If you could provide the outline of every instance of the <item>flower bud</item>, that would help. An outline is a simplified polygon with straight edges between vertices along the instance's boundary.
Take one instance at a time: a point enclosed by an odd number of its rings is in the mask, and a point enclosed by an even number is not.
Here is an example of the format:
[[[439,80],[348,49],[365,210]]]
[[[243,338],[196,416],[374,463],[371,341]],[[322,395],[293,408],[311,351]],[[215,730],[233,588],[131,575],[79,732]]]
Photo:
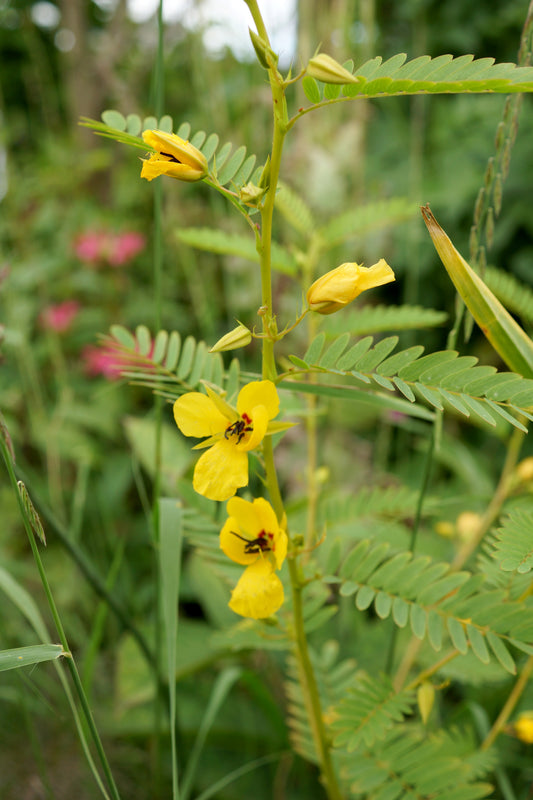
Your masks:
[[[379,286],[395,280],[394,272],[383,258],[368,269],[356,263],[345,263],[327,273],[312,284],[307,293],[307,299],[310,310],[323,314],[330,314],[344,307],[365,290]]]
[[[259,61],[262,66],[266,69],[275,68],[277,65],[278,57],[265,41],[265,40],[249,28],[249,33],[251,41]]]
[[[262,188],[250,182],[249,182],[244,186],[242,187],[239,193],[239,200],[243,203],[250,206],[256,207],[268,189]]]
[[[533,711],[525,711],[520,714],[514,725],[514,730],[517,737],[522,741],[528,744],[533,744]]]
[[[156,151],[150,155],[149,159],[143,160],[141,176],[149,181],[160,175],[167,175],[183,181],[191,182],[201,180],[207,175],[208,169],[207,161],[203,153],[187,141],[174,134],[156,130],[145,130],[142,135],[145,142]]]
[[[433,707],[435,698],[435,687],[430,683],[425,681],[418,687],[417,694],[417,702],[422,720],[425,726],[429,717]]]
[[[350,72],[329,55],[320,53],[309,60],[306,69],[307,75],[325,83],[342,85],[359,82],[358,78],[353,76]]]
[[[252,335],[249,329],[240,322],[237,327],[220,338],[214,346],[209,351],[210,353],[221,352],[235,349],[246,346],[251,342]]]

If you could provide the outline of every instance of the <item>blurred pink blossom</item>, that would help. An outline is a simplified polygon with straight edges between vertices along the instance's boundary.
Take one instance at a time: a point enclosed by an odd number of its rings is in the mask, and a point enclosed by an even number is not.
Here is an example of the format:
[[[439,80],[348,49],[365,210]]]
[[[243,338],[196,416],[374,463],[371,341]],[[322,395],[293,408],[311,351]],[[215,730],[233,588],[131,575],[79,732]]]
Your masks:
[[[80,309],[80,304],[74,300],[68,300],[61,303],[49,305],[43,309],[39,317],[42,327],[49,330],[53,330],[59,333],[66,332],[71,326]]]
[[[134,257],[138,253],[144,249],[146,242],[145,238],[141,233],[133,232],[125,232],[114,236],[108,257],[109,263],[114,266],[121,265]]]
[[[144,356],[137,353],[122,349],[120,345],[105,341],[101,345],[86,345],[82,352],[82,359],[87,374],[94,377],[100,375],[110,380],[120,380],[122,371],[134,370],[137,365],[143,365],[144,369],[151,369],[150,360],[152,356],[154,344],[153,340],[148,355]]]
[[[81,260],[88,263],[93,263],[99,261],[105,244],[106,234],[97,232],[80,234],[76,239],[74,243],[74,250],[77,257]]]
[[[95,231],[79,234],[74,241],[74,252],[79,259],[86,263],[95,264],[99,262],[106,263],[112,266],[119,266],[126,263],[145,248],[146,240],[143,235],[134,231],[119,233],[112,233],[104,231]]]
[[[93,377],[100,375],[105,377],[109,380],[119,380],[121,371],[125,366],[124,357],[119,350],[108,345],[94,346],[96,345],[88,345],[83,348],[82,355],[82,359],[87,374]]]

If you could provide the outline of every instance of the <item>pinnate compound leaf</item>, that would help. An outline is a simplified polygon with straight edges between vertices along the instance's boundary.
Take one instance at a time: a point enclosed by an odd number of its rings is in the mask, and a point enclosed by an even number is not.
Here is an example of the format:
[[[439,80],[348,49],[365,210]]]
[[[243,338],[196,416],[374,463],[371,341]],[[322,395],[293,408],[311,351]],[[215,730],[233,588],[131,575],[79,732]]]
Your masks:
[[[208,345],[189,336],[182,340],[178,332],[159,331],[154,339],[146,326],[138,326],[134,334],[122,326],[113,325],[110,330],[110,336],[103,339],[117,366],[123,376],[143,385],[161,392],[163,386],[182,392],[195,388],[200,388],[204,381],[216,387],[224,388],[225,380],[223,360],[220,353],[210,353]],[[239,362],[235,358],[231,363],[227,376],[227,391],[239,381]],[[168,396],[169,401],[175,399],[175,394]]]
[[[434,650],[441,650],[444,635],[447,630],[455,649],[464,654],[470,650],[484,664],[490,663],[492,652],[506,671],[514,673],[515,667],[507,648],[510,644],[529,653],[533,648],[533,609],[523,602],[510,599],[506,590],[485,590],[483,574],[472,575],[467,572],[449,572],[449,564],[433,562],[427,557],[415,557],[408,551],[390,555],[390,547],[385,544],[371,545],[368,541],[359,543],[340,566],[341,585],[340,594],[354,595],[356,608],[366,610],[373,602],[379,618],[386,619],[391,613],[395,622],[402,628],[409,619],[413,635],[422,640],[427,638]],[[348,589],[344,593],[344,581]]]
[[[357,388],[366,385],[372,390],[372,382],[390,393],[396,387],[412,406],[396,406],[396,410],[412,415],[419,415],[417,397],[438,410],[453,410],[475,422],[496,428],[498,423],[510,424],[523,431],[527,431],[519,415],[533,419],[529,409],[533,408],[533,379],[526,379],[515,373],[498,373],[493,366],[478,366],[476,357],[458,355],[457,351],[447,350],[424,355],[422,347],[416,346],[391,355],[399,339],[393,335],[373,344],[373,338],[368,336],[349,346],[347,333],[339,334],[324,352],[325,334],[324,330],[311,344],[303,359],[292,361],[304,370],[303,360],[308,366],[308,372],[322,372],[354,378]],[[348,385],[340,386],[322,385],[317,380],[302,391],[355,399],[354,387]],[[392,408],[391,402],[402,402],[393,396],[389,400],[382,395],[368,392],[368,401],[378,406]],[[294,388],[300,390],[301,384],[293,384]]]
[[[409,198],[398,197],[367,204],[349,210],[332,219],[320,228],[318,232],[326,248],[331,249],[351,239],[357,238],[374,231],[383,229],[415,218],[418,213],[418,207]]]
[[[176,231],[177,238],[183,243],[201,250],[216,253],[235,256],[258,263],[259,257],[253,240],[248,236],[244,236],[228,233],[220,229],[200,228],[187,228]],[[295,273],[297,268],[294,258],[289,252],[279,245],[272,243],[272,267],[280,272],[291,275]]]
[[[345,696],[334,709],[335,720],[331,725],[335,747],[342,747],[351,752],[363,745],[370,748],[376,740],[383,739],[387,731],[411,712],[417,700],[414,691],[405,690],[396,693],[388,677],[384,676],[376,678],[365,675],[358,679],[356,685],[348,689]]]
[[[516,92],[533,91],[533,67],[519,67],[511,63],[495,63],[493,58],[484,58],[475,60],[473,55],[466,55],[455,58],[448,54],[432,59],[425,55],[408,62],[405,54],[398,54],[384,62],[378,56],[355,68],[352,75],[357,80],[342,87],[343,96],[348,97],[427,93],[497,92],[506,94]]]
[[[516,509],[504,519],[502,527],[498,529],[497,536],[494,546],[494,557],[499,561],[501,569],[507,571],[516,571],[520,573],[530,572],[533,567],[533,513]]]

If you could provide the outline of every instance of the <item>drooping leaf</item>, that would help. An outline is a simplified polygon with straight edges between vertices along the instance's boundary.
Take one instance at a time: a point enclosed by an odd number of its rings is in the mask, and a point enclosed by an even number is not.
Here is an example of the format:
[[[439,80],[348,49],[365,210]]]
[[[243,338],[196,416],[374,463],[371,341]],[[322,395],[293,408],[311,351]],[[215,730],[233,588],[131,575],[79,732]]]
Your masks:
[[[482,280],[472,269],[456,249],[429,209],[425,206],[422,210],[423,217],[438,253],[451,279],[464,302],[484,334],[510,369],[529,378],[533,378],[533,342],[497,299]]]

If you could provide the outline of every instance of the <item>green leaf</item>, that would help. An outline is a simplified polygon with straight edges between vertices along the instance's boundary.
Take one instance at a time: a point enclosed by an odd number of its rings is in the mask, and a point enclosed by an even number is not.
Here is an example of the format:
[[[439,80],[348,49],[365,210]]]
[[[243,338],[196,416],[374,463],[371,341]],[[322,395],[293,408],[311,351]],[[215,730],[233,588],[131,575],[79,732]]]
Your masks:
[[[170,334],[168,341],[168,347],[164,365],[166,369],[172,371],[176,368],[180,354],[181,344],[181,338],[178,332],[175,331]]]
[[[173,118],[169,115],[163,115],[157,124],[157,128],[162,131],[168,133],[172,133],[173,129]]]
[[[120,131],[125,131],[127,126],[126,118],[119,112],[113,109],[109,109],[102,112],[101,117],[103,122],[108,126],[112,128],[116,129]]]
[[[486,337],[510,369],[529,378],[533,377],[533,342],[458,252],[429,209],[425,207],[421,211],[436,249],[451,279],[466,305]]]
[[[148,355],[152,347],[152,341],[150,332],[148,328],[143,325],[139,325],[136,330],[136,337],[138,344],[138,352],[144,356]]]
[[[353,208],[328,221],[318,232],[326,247],[331,249],[347,241],[384,228],[415,218],[418,212],[418,205],[408,198],[401,197],[382,200]]]
[[[516,666],[512,657],[500,638],[490,631],[487,631],[486,638],[491,648],[498,660],[505,670],[514,675],[516,674]]]
[[[248,236],[233,234],[218,229],[198,228],[188,228],[175,231],[178,239],[188,245],[204,251],[236,256],[258,263],[259,257],[253,240]],[[273,242],[272,249],[272,267],[280,272],[293,275],[296,271],[297,266],[293,256],[281,246]]]
[[[315,104],[320,102],[322,98],[318,85],[317,81],[313,77],[309,76],[305,76],[302,80],[302,87],[306,96],[311,103]]]
[[[125,347],[129,349],[135,349],[136,344],[136,340],[133,334],[121,325],[114,324],[110,328],[110,332],[113,338],[117,340],[121,344]]]
[[[49,637],[45,622],[35,601],[26,589],[0,565],[0,588],[4,593],[18,609],[33,628],[41,641],[45,642]]]
[[[218,179],[221,184],[224,185],[230,181],[235,175],[242,165],[246,156],[246,147],[241,145],[227,161],[224,166],[220,171],[218,175]]]
[[[467,625],[466,627],[471,646],[474,653],[482,662],[488,664],[490,661],[490,656],[484,636],[477,628],[472,625]]]
[[[533,91],[533,68],[521,67],[508,63],[495,64],[494,59],[486,58],[475,60],[473,55],[465,55],[457,58],[447,55],[428,60],[428,56],[422,56],[406,63],[406,54],[397,54],[384,63],[380,57],[373,58],[354,70],[354,77],[358,79],[358,83],[351,83],[342,87],[343,94],[347,97],[427,93],[496,92],[506,93]]]
[[[529,573],[533,568],[533,513],[517,509],[510,512],[497,532],[497,538],[494,544],[494,557],[499,560],[501,569],[507,571],[515,570],[519,573]]]
[[[171,724],[171,745],[173,761],[176,757],[176,677],[178,621],[178,604],[181,570],[181,560],[183,539],[182,534],[182,511],[180,501],[168,498],[159,498],[159,536],[158,561],[160,580],[160,603],[162,611],[164,645],[167,655],[167,678],[169,694],[169,708]],[[173,768],[173,782],[177,790],[177,774]]]
[[[134,136],[139,136],[141,132],[142,126],[142,122],[140,118],[137,114],[129,114],[126,119],[126,128],[127,132]]]
[[[63,650],[62,645],[47,644],[43,644],[4,650],[0,651],[0,672],[44,662],[57,659],[63,656],[70,655]]]
[[[280,211],[288,222],[299,232],[306,236],[310,235],[314,232],[316,225],[313,215],[310,209],[303,199],[292,189],[287,184],[281,183],[275,196],[275,203],[276,209]]]
[[[315,364],[319,363],[320,356],[324,346],[325,340],[325,333],[319,333],[312,341],[309,346],[304,356],[304,360],[309,364]]]

